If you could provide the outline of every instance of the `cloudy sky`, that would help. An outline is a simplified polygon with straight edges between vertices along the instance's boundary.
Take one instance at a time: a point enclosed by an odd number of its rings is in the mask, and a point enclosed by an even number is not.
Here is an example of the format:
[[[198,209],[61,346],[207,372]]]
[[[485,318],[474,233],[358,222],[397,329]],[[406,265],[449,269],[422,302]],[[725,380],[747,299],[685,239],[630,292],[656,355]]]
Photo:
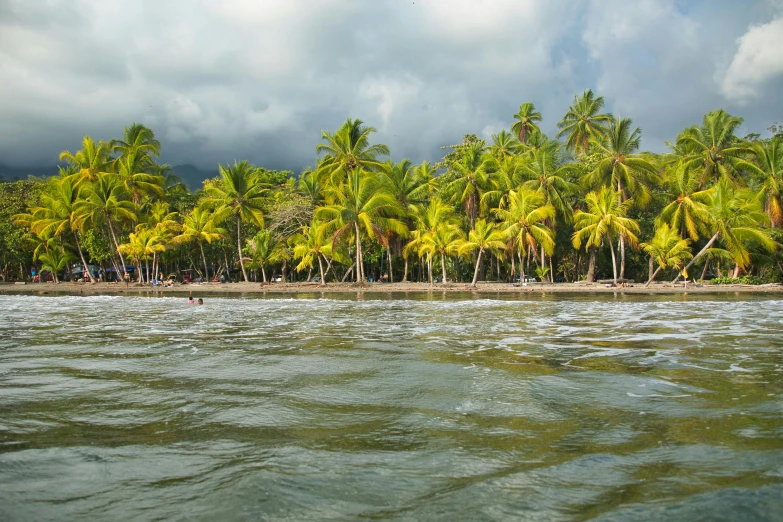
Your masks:
[[[233,1],[161,0],[0,0],[0,165],[33,166],[54,164],[61,149],[77,150],[83,135],[106,139],[121,136],[123,126],[135,121],[151,127],[163,144],[163,160],[172,164],[191,163],[204,168],[244,158],[264,167],[297,169],[313,163],[321,129],[333,130],[348,117],[358,117],[378,129],[377,140],[390,145],[394,159],[438,160],[441,145],[459,142],[465,132],[487,137],[510,125],[521,102],[532,101],[543,114],[542,130],[551,134],[576,93],[590,88],[605,97],[608,110],[633,120],[643,129],[643,148],[659,151],[683,128],[699,121],[705,112],[721,107],[746,119],[742,132],[765,132],[774,121],[783,122],[783,0],[237,0]]]

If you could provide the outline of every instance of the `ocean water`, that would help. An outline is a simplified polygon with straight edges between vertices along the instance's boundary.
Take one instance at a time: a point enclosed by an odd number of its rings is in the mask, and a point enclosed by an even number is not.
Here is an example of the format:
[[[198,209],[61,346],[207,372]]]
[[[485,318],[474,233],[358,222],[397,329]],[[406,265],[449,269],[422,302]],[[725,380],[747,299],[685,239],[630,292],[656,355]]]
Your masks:
[[[760,296],[501,295],[494,298],[420,293],[367,296],[344,295],[250,298],[206,298],[204,306],[187,305],[186,298],[30,296],[0,296],[0,520],[731,520],[783,520],[783,300]]]

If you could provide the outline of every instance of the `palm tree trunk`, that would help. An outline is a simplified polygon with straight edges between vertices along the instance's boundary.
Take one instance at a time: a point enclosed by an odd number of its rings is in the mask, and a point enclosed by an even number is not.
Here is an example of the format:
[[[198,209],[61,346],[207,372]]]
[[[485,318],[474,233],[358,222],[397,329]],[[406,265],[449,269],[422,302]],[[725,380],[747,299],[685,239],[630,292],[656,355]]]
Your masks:
[[[83,254],[78,237],[78,231],[74,235],[78,253],[84,270],[88,275],[91,283],[95,283],[95,279],[92,273],[89,269]]]
[[[654,273],[654,261],[653,256],[649,256],[648,261],[648,279],[650,280],[654,278],[653,271]]]
[[[387,253],[389,269],[389,283],[393,283],[393,265],[392,258],[391,247],[390,245],[387,249]]]
[[[432,264],[432,254],[428,255],[427,263],[428,269],[429,281],[430,285],[434,285],[433,275]]]
[[[323,267],[323,263],[320,254],[317,254],[318,258],[319,267],[320,279],[320,285],[318,286],[325,286],[325,279]]]
[[[619,247],[621,260],[620,267],[620,279],[625,279],[625,245],[624,238],[623,234],[619,234]],[[623,201],[623,188],[621,183],[618,179],[618,200],[621,205]],[[615,285],[617,282],[615,279]]]
[[[588,250],[589,250],[589,257],[588,270],[586,276],[586,281],[591,282],[595,282],[595,270],[597,258],[597,250],[595,246],[591,246]]]
[[[107,217],[107,221],[111,236],[115,245],[116,250],[122,265],[123,277],[126,272],[125,262],[121,252],[119,246],[111,221],[111,217]],[[119,277],[119,272],[118,275]]]
[[[260,263],[260,265],[262,276],[262,283],[265,284],[267,283],[267,280],[265,272],[265,265],[262,263]]]
[[[524,283],[525,281],[525,268],[523,263],[522,262],[521,253],[518,253],[520,261],[519,264],[520,280],[520,284]],[[513,259],[514,257],[512,253],[512,255],[512,262],[513,264]]]
[[[404,258],[405,264],[404,269],[404,273],[402,281],[404,283],[406,283],[408,278],[408,273],[409,267],[408,260],[408,256],[405,256],[405,260]]]
[[[648,281],[645,285],[645,287],[648,287],[652,282],[655,278],[661,269],[663,267],[659,266],[658,267],[651,275]]]
[[[239,214],[237,214],[237,241],[239,260],[243,276],[245,282],[249,282],[247,274],[245,268],[242,255],[241,248],[241,219]]]
[[[480,268],[484,250],[480,248],[475,267],[474,274],[471,286],[474,288],[476,288]]]
[[[442,275],[442,284],[446,284],[447,282],[447,278],[445,260],[445,254],[441,255]]]
[[[608,243],[610,247],[610,250],[612,258],[613,271],[614,285],[617,286],[618,275],[616,257],[612,240],[610,235]]]
[[[718,238],[720,234],[720,231],[717,231],[708,242],[696,256],[680,271],[672,282],[674,285],[681,276],[683,271],[687,271],[714,243]]]
[[[361,246],[360,233],[358,222],[354,222],[356,235],[356,247],[357,245],[356,259],[357,271],[356,269],[357,277],[357,283],[363,284],[365,280],[364,276],[363,261],[362,250]]]
[[[709,264],[709,258],[708,258],[705,263],[700,279],[700,281],[704,281],[708,268]]]
[[[345,282],[348,277],[352,272],[353,271],[355,266],[355,261],[349,268],[346,272],[341,280],[341,282]]]
[[[203,245],[199,240],[199,244],[205,271],[206,279],[208,281],[210,280],[209,277],[208,269],[204,251],[203,249]]]

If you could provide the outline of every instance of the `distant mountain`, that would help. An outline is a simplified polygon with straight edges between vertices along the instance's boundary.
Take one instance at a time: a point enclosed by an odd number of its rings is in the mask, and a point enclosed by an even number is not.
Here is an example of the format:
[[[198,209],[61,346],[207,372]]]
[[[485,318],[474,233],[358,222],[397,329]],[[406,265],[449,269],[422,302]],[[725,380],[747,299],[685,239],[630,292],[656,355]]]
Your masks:
[[[217,170],[211,171],[200,169],[191,164],[175,165],[171,169],[174,174],[182,179],[184,183],[188,186],[191,191],[194,191],[202,187],[202,182],[207,179],[219,176],[219,172]]]
[[[11,167],[0,164],[0,181],[12,181],[22,179],[27,179],[30,175],[38,177],[47,177],[58,174],[58,170],[57,166],[41,167]]]

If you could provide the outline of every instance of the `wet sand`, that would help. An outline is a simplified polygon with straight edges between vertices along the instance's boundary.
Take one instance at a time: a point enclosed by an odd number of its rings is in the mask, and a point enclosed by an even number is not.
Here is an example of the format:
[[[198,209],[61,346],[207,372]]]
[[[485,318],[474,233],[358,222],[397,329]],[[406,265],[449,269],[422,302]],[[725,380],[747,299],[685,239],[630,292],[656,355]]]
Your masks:
[[[58,284],[52,283],[0,283],[0,294],[53,294],[78,295],[186,295],[192,292],[194,296],[214,295],[354,293],[457,292],[472,292],[480,294],[511,293],[611,293],[646,294],[717,293],[783,293],[783,284],[751,285],[734,284],[730,285],[695,284],[689,283],[686,289],[681,282],[674,286],[670,283],[654,283],[647,287],[640,282],[622,288],[600,283],[529,283],[525,285],[490,282],[480,282],[474,290],[469,283],[451,283],[431,285],[427,283],[367,283],[360,285],[353,283],[330,283],[326,285],[315,283],[206,283],[178,284],[165,288],[147,285],[116,283],[77,283],[63,282]]]

